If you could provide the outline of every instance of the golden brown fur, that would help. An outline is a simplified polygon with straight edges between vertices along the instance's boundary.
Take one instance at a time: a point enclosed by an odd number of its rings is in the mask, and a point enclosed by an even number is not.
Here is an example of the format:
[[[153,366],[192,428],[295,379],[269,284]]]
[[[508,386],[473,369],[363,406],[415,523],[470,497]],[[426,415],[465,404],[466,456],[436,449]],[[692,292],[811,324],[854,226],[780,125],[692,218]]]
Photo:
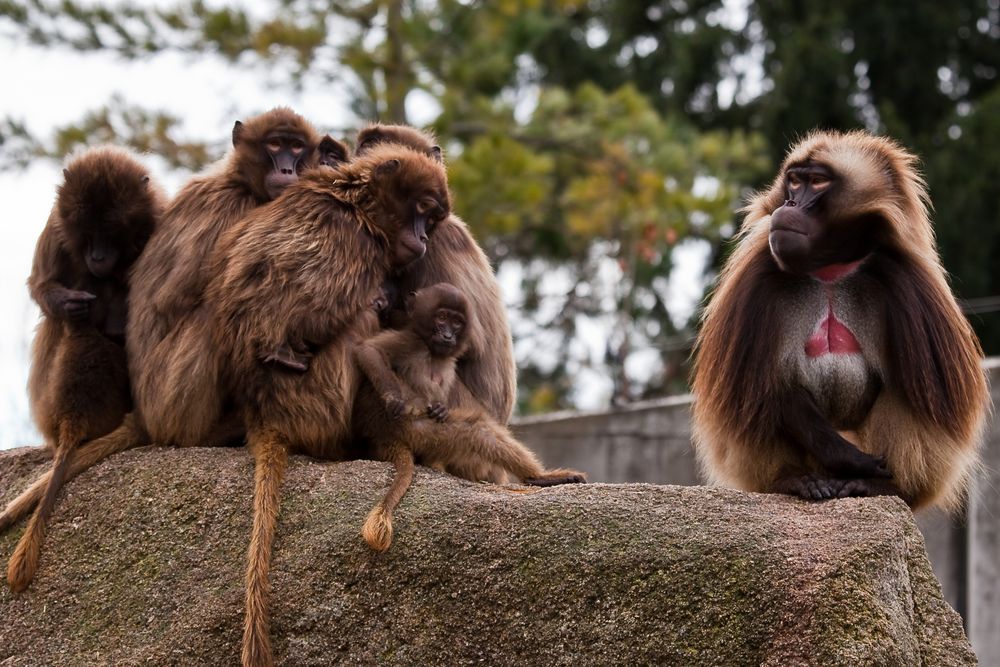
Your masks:
[[[924,185],[915,168],[915,158],[890,140],[856,132],[845,134],[816,132],[791,149],[774,184],[751,201],[737,249],[727,263],[705,315],[696,350],[694,426],[698,455],[711,482],[751,491],[785,490],[779,480],[790,470],[821,477],[827,473],[783,432],[781,404],[789,399],[789,386],[811,395],[837,429],[844,431],[863,454],[882,457],[892,475],[891,481],[846,481],[839,495],[854,495],[882,487],[900,495],[915,509],[932,505],[954,508],[961,502],[978,458],[977,448],[988,402],[979,344],[953,297],[937,255]],[[855,272],[830,285],[781,271],[769,249],[772,215],[787,198],[786,171],[810,163],[831,170],[840,189],[823,214],[836,221],[863,221],[875,247]],[[862,356],[831,354],[809,360],[801,345],[813,332],[817,307],[835,313],[856,334]],[[823,389],[800,370],[822,363]]]
[[[459,392],[468,392],[457,380],[456,363],[467,350],[470,336],[476,331],[475,318],[463,293],[450,284],[442,283],[418,290],[412,299],[409,322],[404,329],[384,331],[357,347],[354,358],[365,377],[355,405],[355,432],[369,443],[373,458],[393,462],[398,470],[384,499],[369,513],[361,534],[369,545],[378,552],[388,550],[392,540],[392,513],[412,482],[414,460],[439,469],[457,470],[468,475],[485,467],[498,467],[530,484],[543,486],[586,481],[585,474],[568,470],[546,471],[535,456],[468,395],[457,407],[452,401],[457,383]]]
[[[160,445],[205,445],[212,437],[213,430],[222,419],[217,362],[210,345],[206,314],[200,306],[203,291],[213,276],[207,261],[222,236],[237,221],[272,198],[264,183],[273,169],[261,147],[271,133],[280,132],[300,135],[308,148],[300,161],[300,170],[316,163],[320,136],[307,121],[290,110],[281,107],[244,122],[234,134],[233,150],[220,164],[190,181],[172,201],[158,233],[151,239],[148,251],[133,272],[133,312],[129,322],[129,358],[134,368],[133,381],[138,414],[150,439]]]
[[[516,370],[511,335],[505,307],[490,263],[462,220],[453,214],[438,227],[424,257],[395,276],[401,295],[441,282],[451,283],[467,295],[480,325],[470,338],[468,351],[458,365],[458,374],[464,385],[501,425],[509,421],[516,399]],[[441,160],[441,150],[435,143],[432,135],[408,126],[376,124],[362,130],[356,141],[356,152],[361,155],[374,146],[392,143],[407,146]]]
[[[354,342],[375,332],[378,323],[370,302],[395,263],[412,261],[416,255],[407,254],[419,235],[415,230],[416,211],[425,211],[432,225],[446,217],[450,205],[443,166],[421,154],[401,147],[384,147],[335,170],[312,170],[290,187],[282,197],[248,216],[229,232],[215,263],[224,268],[205,291],[215,346],[223,363],[224,375],[247,430],[247,443],[255,462],[254,518],[247,573],[247,613],[244,631],[243,662],[247,665],[271,665],[267,611],[269,557],[279,506],[278,493],[288,451],[327,459],[342,459],[350,457],[350,416],[358,379],[349,353]],[[314,352],[306,373],[295,373],[262,361],[270,351],[290,340],[306,340]]]
[[[70,454],[85,441],[104,435],[119,426],[131,405],[124,341],[128,271],[146,244],[163,209],[165,195],[150,181],[148,172],[128,151],[110,146],[86,150],[67,164],[56,202],[37,245],[28,288],[44,314],[35,336],[28,388],[33,417],[54,455],[54,466],[39,489],[41,500],[11,559],[7,578],[14,592],[24,590],[33,578],[45,532],[45,525],[66,474]]]
[[[127,348],[136,414],[106,436],[73,453],[66,473],[69,478],[115,453],[150,442],[165,445],[201,445],[222,444],[243,438],[242,424],[225,414],[219,367],[202,301],[204,289],[214,274],[208,260],[226,230],[246,214],[271,199],[275,189],[267,184],[277,173],[277,166],[264,152],[269,136],[304,142],[296,167],[299,172],[318,163],[334,164],[347,158],[346,148],[337,141],[319,135],[307,121],[287,108],[278,108],[235,125],[232,151],[220,162],[190,180],[170,202],[131,277]],[[0,528],[12,524],[33,507],[41,497],[40,479],[9,504],[0,517]],[[293,180],[293,175],[285,175],[283,183]]]

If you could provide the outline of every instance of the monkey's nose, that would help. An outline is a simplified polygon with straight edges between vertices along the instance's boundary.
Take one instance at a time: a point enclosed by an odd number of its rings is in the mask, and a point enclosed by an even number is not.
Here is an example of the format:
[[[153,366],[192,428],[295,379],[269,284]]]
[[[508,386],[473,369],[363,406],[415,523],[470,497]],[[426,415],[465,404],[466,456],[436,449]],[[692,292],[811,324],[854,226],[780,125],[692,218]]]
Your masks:
[[[797,203],[793,200],[789,199],[786,199],[783,205],[789,207],[796,207]]]

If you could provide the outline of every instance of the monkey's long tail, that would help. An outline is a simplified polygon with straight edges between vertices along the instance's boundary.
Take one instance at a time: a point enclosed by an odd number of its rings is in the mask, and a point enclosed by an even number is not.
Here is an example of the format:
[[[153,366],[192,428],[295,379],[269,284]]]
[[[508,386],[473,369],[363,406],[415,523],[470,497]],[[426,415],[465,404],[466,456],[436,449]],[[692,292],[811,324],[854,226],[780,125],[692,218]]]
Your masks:
[[[45,537],[47,522],[53,510],[58,492],[63,484],[68,466],[70,454],[83,438],[80,420],[74,419],[64,419],[59,426],[59,433],[52,469],[49,475],[42,499],[31,518],[8,564],[8,583],[13,592],[18,593],[26,589],[33,579],[37,567],[43,541]]]
[[[510,431],[478,410],[455,409],[450,411],[447,422],[440,424],[428,419],[413,420],[412,429],[418,440],[416,450],[426,449],[430,451],[439,450],[443,447],[462,451],[443,452],[445,458],[469,457],[499,466],[521,479],[534,478],[544,474],[544,468],[533,452],[511,435]]]
[[[362,530],[362,536],[372,549],[379,552],[385,552],[391,545],[393,534],[392,513],[411,485],[414,473],[414,459],[411,449],[400,448],[394,454],[392,461],[395,466],[395,474],[391,485],[381,502],[374,507],[368,515]]]
[[[129,414],[118,428],[106,435],[88,442],[69,453],[68,461],[61,484],[65,483],[112,455],[147,443],[147,438],[133,416]],[[43,497],[50,485],[55,470],[51,470],[41,475],[24,491],[8,504],[0,516],[0,531],[5,530],[31,512]]]
[[[271,667],[273,663],[269,636],[270,630],[269,608],[270,588],[269,572],[273,541],[280,507],[280,487],[287,465],[287,447],[279,434],[269,430],[252,430],[248,435],[248,446],[255,460],[255,482],[253,504],[252,532],[249,546],[246,578],[245,619],[242,652],[242,663],[244,667]]]

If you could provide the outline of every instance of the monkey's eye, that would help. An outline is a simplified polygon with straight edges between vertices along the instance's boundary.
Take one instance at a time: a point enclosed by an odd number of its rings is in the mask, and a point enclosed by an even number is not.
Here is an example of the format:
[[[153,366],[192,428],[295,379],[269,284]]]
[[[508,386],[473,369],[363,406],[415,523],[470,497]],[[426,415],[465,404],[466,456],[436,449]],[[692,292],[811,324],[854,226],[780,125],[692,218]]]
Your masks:
[[[795,191],[799,189],[802,185],[802,181],[796,174],[790,173],[787,178],[787,183],[789,190]]]
[[[821,175],[813,175],[810,180],[811,188],[816,191],[820,191],[826,188],[830,185],[832,181],[828,177]]]
[[[282,146],[280,141],[276,139],[272,139],[267,141],[266,146],[269,151],[273,153],[279,152]]]
[[[299,140],[294,140],[291,144],[291,151],[294,155],[298,155],[302,153],[305,147],[304,143]]]

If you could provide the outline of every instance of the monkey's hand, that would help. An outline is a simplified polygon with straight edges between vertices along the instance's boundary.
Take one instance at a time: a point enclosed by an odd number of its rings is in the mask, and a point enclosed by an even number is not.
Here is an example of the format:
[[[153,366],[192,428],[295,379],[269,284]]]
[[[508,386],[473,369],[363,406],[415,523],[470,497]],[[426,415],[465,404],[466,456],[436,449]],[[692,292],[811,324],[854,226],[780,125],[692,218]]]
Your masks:
[[[406,403],[402,398],[394,394],[386,394],[383,398],[387,413],[392,420],[400,420],[406,412]]]
[[[447,420],[449,415],[448,408],[440,402],[436,402],[429,405],[428,406],[426,411],[427,415],[436,421],[441,423]]]
[[[304,372],[308,370],[310,360],[312,356],[309,352],[297,352],[286,344],[282,344],[261,358],[265,364],[274,364],[280,367],[298,372]]]
[[[97,298],[94,294],[84,291],[58,287],[50,290],[46,293],[45,298],[47,309],[51,315],[70,321],[77,321],[85,319],[89,316],[90,308],[90,302]]]

